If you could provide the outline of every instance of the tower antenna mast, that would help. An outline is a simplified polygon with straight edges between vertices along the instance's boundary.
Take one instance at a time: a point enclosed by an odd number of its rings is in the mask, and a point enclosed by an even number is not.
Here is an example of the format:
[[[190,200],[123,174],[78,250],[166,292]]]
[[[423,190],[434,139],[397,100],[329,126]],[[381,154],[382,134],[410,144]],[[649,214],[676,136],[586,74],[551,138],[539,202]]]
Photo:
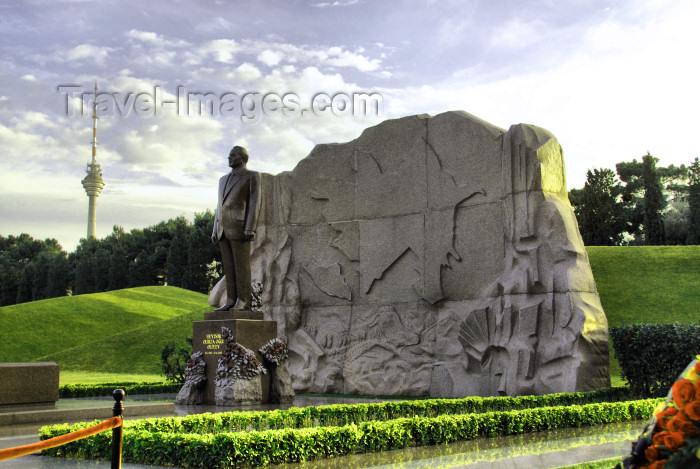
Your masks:
[[[87,238],[96,238],[96,200],[100,193],[104,187],[105,183],[102,177],[101,165],[97,163],[96,157],[97,153],[97,89],[97,83],[95,83],[93,106],[93,129],[92,152],[92,157],[91,162],[87,165],[86,176],[81,182],[89,198],[88,223],[87,230]]]

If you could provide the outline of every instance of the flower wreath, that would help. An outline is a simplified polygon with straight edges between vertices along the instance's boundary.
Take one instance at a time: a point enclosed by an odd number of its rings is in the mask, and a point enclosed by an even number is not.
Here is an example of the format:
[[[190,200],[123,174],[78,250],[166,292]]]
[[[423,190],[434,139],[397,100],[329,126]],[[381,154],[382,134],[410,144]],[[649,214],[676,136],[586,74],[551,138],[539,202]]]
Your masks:
[[[661,403],[655,412],[653,418],[635,443],[631,456],[625,459],[620,467],[627,469],[647,468],[652,469],[675,469],[700,467],[700,355],[698,355],[683,372],[673,385],[665,402]]]

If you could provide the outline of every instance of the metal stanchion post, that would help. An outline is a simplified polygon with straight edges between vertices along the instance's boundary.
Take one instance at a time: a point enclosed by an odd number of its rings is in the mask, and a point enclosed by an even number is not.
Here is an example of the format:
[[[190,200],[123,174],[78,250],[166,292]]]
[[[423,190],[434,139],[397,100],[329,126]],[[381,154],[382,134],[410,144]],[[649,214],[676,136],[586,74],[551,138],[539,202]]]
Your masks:
[[[112,429],[111,463],[111,469],[121,469],[122,441],[122,427],[121,425]],[[122,417],[124,408],[121,401],[124,399],[125,393],[122,389],[113,390],[113,397],[116,401],[113,408],[113,417]]]

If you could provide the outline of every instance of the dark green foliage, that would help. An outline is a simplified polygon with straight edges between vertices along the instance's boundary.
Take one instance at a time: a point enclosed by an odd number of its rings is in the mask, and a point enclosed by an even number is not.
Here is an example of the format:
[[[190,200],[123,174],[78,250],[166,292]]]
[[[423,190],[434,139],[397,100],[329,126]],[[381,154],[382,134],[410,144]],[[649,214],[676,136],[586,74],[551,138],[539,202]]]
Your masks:
[[[195,214],[194,222],[189,232],[189,239],[186,274],[184,280],[184,288],[202,293],[208,293],[215,281],[223,275],[221,268],[221,254],[218,246],[211,242],[211,235],[213,230],[214,214],[208,210],[204,212]]]
[[[0,306],[62,296],[69,292],[76,295],[109,291],[132,287],[170,284],[207,294],[216,279],[221,276],[219,248],[211,242],[214,214],[210,211],[195,214],[194,224],[190,224],[183,216],[143,229],[134,229],[127,233],[122,227],[114,226],[112,234],[103,239],[82,239],[74,252],[67,256],[55,240],[37,241],[25,234],[18,236],[0,237]]]
[[[103,292],[108,291],[110,263],[111,257],[111,251],[100,242],[95,250],[93,257],[93,271],[95,292]]]
[[[69,255],[69,260],[74,269],[74,277],[72,293],[76,295],[80,294],[95,293],[95,280],[96,276],[95,269],[95,257],[98,247],[98,240],[92,239],[82,239],[74,252]]]
[[[621,376],[628,381],[632,393],[637,396],[664,396],[687,365],[700,351],[700,324],[645,324],[623,325],[610,328],[610,333],[616,357],[620,364],[622,372]]]
[[[130,264],[128,270],[130,287],[139,286],[143,286],[158,285],[158,266],[156,262],[156,257],[154,254],[150,254],[144,249],[142,249]]]
[[[28,263],[22,270],[20,279],[18,283],[16,301],[16,303],[23,303],[27,302],[32,301],[32,280],[34,277],[34,270],[35,268],[34,263]]]
[[[125,382],[119,383],[81,384],[75,384],[61,385],[59,388],[59,398],[67,398],[112,396],[112,392],[116,389],[123,389],[127,396],[139,394],[157,394],[178,392],[182,385],[179,383],[149,382],[134,383]]]
[[[108,291],[109,291],[127,288],[129,283],[128,272],[129,266],[129,262],[125,248],[119,243],[114,245],[114,247],[110,257],[108,277],[109,277],[108,286]]]
[[[67,254],[63,251],[59,251],[45,264],[48,266],[47,270],[48,272],[46,290],[44,298],[54,298],[66,295],[71,276],[70,264],[67,258]]]
[[[667,202],[663,196],[660,178],[656,170],[656,163],[659,160],[648,154],[643,157],[643,167],[642,178],[644,190],[644,217],[643,221],[645,238],[645,245],[661,245],[665,243],[665,232],[661,212],[667,206]]]
[[[688,221],[689,226],[688,233],[687,244],[700,244],[700,162],[697,156],[690,167],[688,199],[689,208]]]
[[[687,236],[688,228],[684,213],[686,201],[689,197],[689,170],[684,164],[679,167],[672,165],[666,167],[656,166],[659,160],[648,154],[643,157],[643,161],[621,162],[616,165],[618,177],[624,184],[622,202],[629,205],[627,212],[628,232],[634,234],[635,238],[634,244],[658,245],[667,243],[676,244],[686,244],[682,236]],[[670,201],[671,211],[664,212]],[[671,226],[665,229],[664,225],[667,220]]]
[[[164,346],[161,352],[161,371],[168,381],[172,381],[178,383],[185,383],[185,370],[187,361],[192,354],[192,347],[193,339],[189,337],[185,341],[189,344],[186,346],[173,343],[169,343]]]
[[[483,437],[501,436],[649,418],[659,401],[652,399],[643,401],[618,402],[606,403],[460,414],[446,414],[430,417],[413,415],[381,421],[366,418],[335,426],[325,426],[310,415],[314,408],[293,408],[286,411],[252,412],[194,415],[182,418],[150,419],[124,422],[123,460],[131,463],[169,465],[193,468],[211,468],[261,466],[327,458],[359,452],[370,452],[397,449],[415,445],[440,444]],[[108,451],[109,438],[100,435],[46,451],[45,454],[96,459],[106,459]],[[239,414],[268,415],[257,420],[277,421],[278,429],[233,431],[227,427],[227,422]],[[83,428],[91,424],[83,423],[72,426],[58,425],[42,428],[40,436],[43,440]],[[284,413],[297,420],[284,422],[278,416]],[[339,406],[353,415],[354,406]],[[438,400],[412,402],[432,402]]]
[[[65,295],[68,284],[65,277],[67,267],[65,263],[65,253],[55,239],[37,240],[26,234],[22,234],[16,237],[11,235],[6,238],[0,235],[0,306],[10,305],[19,302],[24,302],[38,300],[50,297],[52,292],[57,292],[61,295]]]
[[[188,225],[187,221],[183,216],[171,221],[169,225],[172,240],[169,246],[167,257],[167,281],[169,286],[183,287],[188,263]]]
[[[581,235],[585,245],[608,246],[619,245],[627,228],[626,204],[622,202],[622,187],[616,179],[615,174],[612,170],[595,168],[587,172],[587,180],[582,190],[574,193],[573,201]]]

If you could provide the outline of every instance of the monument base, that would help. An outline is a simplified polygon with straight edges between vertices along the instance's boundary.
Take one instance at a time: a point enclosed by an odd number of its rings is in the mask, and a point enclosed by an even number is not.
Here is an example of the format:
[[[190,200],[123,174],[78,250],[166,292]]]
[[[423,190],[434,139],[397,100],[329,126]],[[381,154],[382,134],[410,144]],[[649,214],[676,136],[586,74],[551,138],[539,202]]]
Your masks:
[[[211,319],[202,321],[194,321],[193,326],[193,352],[202,352],[206,367],[207,380],[203,395],[204,404],[216,405],[216,386],[215,382],[217,363],[224,350],[224,340],[222,336],[222,327],[226,327],[231,330],[234,340],[239,344],[253,351],[258,359],[262,364],[263,358],[258,350],[269,341],[277,337],[277,321],[249,319]],[[270,399],[270,374],[260,375],[262,395],[261,403],[268,403]],[[230,312],[212,312],[205,314],[205,318],[209,315],[216,317],[232,313]]]

